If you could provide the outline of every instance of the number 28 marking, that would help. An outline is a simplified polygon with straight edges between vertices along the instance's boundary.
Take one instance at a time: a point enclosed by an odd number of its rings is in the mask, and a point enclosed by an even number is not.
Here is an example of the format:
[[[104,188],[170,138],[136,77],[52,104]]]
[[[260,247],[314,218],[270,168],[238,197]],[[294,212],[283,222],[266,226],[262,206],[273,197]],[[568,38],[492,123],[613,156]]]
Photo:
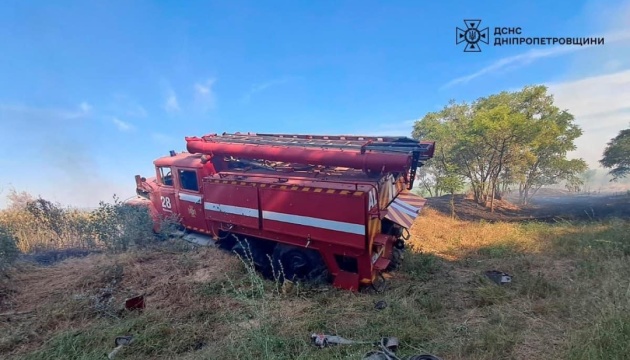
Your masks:
[[[166,209],[171,209],[171,199],[169,197],[161,196],[162,207]]]

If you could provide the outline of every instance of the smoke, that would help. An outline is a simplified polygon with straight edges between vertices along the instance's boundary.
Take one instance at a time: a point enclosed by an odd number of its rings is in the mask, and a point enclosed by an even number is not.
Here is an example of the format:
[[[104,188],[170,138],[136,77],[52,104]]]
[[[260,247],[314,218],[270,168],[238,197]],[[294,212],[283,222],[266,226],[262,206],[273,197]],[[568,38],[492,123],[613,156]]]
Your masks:
[[[122,186],[100,169],[98,162],[98,146],[100,139],[97,122],[92,112],[92,107],[86,103],[82,103],[73,109],[50,109],[16,105],[0,104],[0,123],[3,130],[0,134],[0,151],[5,155],[0,163],[3,168],[0,177],[0,187],[5,188],[12,187],[19,191],[24,190],[51,200],[78,207],[96,207],[99,201],[111,201],[113,193],[119,193],[121,197],[133,195],[133,186]],[[6,201],[2,199],[0,205],[4,206]]]

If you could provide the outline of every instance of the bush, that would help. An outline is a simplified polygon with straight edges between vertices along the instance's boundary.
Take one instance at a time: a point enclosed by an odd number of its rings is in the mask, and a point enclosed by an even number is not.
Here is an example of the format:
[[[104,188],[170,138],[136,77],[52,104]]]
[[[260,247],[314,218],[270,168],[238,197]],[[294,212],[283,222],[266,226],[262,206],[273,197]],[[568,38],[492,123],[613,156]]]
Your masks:
[[[125,251],[133,246],[140,247],[145,246],[155,240],[155,235],[153,232],[153,221],[147,208],[138,206],[134,206],[121,202],[114,196],[114,204],[110,204],[101,202],[99,208],[93,211],[90,215],[90,221],[92,225],[93,235],[108,248],[115,251]]]
[[[16,240],[10,230],[0,224],[0,272],[5,271],[16,258],[20,254],[16,244]]]
[[[66,208],[41,198],[35,199],[30,198],[18,204],[12,203],[7,210],[0,211],[0,225],[4,230],[6,241],[13,244],[13,248],[26,253],[64,248],[97,249],[108,249],[114,251],[125,251],[132,247],[143,247],[155,241],[156,235],[153,231],[153,221],[147,208],[126,204],[114,196],[114,203],[101,202],[96,210],[88,211],[83,211],[71,208]],[[172,226],[167,226],[174,221],[167,220],[163,223],[166,228],[160,232],[168,232]]]
[[[94,247],[94,239],[89,235],[90,231],[88,212],[63,207],[41,198],[18,205],[12,204],[8,210],[0,211],[0,225],[10,232],[15,239],[18,249],[24,252],[72,247],[77,248],[87,248]]]

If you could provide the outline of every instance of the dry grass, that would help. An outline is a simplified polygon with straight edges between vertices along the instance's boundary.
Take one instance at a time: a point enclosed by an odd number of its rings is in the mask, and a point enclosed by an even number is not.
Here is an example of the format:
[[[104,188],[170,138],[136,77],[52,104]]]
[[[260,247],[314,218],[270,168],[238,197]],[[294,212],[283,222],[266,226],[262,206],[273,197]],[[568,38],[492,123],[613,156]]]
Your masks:
[[[0,211],[0,241],[4,239],[3,232],[9,232],[14,239],[15,246],[23,253],[65,248],[125,250],[133,246],[142,245],[153,242],[152,223],[149,212],[145,209],[127,205],[114,197],[114,203],[101,203],[97,209],[90,211],[81,211],[77,209],[63,207],[61,204],[55,204],[44,199],[31,200],[19,206],[12,206],[8,209]],[[3,247],[0,245],[0,256]]]
[[[630,304],[628,289],[630,242],[630,225],[624,221],[580,223],[532,224],[468,222],[453,220],[428,209],[412,228],[411,247],[400,270],[391,274],[386,292],[357,294],[333,289],[329,286],[287,288],[260,278],[234,256],[212,248],[182,247],[170,242],[117,254],[95,254],[82,259],[70,259],[49,267],[22,266],[10,272],[12,286],[0,308],[0,312],[28,312],[21,315],[0,317],[0,357],[34,359],[99,359],[112,349],[115,336],[135,334],[136,342],[120,354],[118,359],[203,359],[208,358],[317,359],[358,359],[372,347],[362,345],[317,349],[308,343],[311,332],[333,333],[359,340],[376,340],[383,336],[397,336],[401,341],[402,356],[426,351],[447,359],[624,359],[630,351]],[[139,293],[147,294],[147,309],[141,314],[118,312],[124,298]],[[495,269],[513,274],[513,283],[499,287],[483,276],[484,271]],[[375,310],[374,303],[382,299],[389,305],[384,310]]]
[[[17,239],[16,243],[21,252],[29,252],[40,250],[63,247],[84,248],[89,247],[89,243],[79,234],[82,232],[81,225],[86,226],[89,220],[89,214],[75,210],[69,209],[65,213],[63,218],[55,225],[58,225],[59,233],[57,233],[45,223],[43,223],[32,214],[27,211],[21,210],[7,210],[0,212],[0,225],[11,230]]]

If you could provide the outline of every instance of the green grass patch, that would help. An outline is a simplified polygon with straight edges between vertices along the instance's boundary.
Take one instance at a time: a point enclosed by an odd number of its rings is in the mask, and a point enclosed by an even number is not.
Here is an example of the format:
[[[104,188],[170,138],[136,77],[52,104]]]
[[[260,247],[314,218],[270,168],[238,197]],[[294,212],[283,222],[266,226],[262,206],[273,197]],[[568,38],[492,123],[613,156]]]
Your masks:
[[[421,281],[425,281],[431,279],[439,270],[441,266],[441,261],[436,255],[419,252],[406,251],[404,259],[401,267],[401,271],[411,276],[414,280]]]
[[[630,312],[618,310],[605,315],[591,323],[585,330],[581,331],[572,339],[568,353],[568,358],[575,360],[620,360],[627,359],[630,355]]]

